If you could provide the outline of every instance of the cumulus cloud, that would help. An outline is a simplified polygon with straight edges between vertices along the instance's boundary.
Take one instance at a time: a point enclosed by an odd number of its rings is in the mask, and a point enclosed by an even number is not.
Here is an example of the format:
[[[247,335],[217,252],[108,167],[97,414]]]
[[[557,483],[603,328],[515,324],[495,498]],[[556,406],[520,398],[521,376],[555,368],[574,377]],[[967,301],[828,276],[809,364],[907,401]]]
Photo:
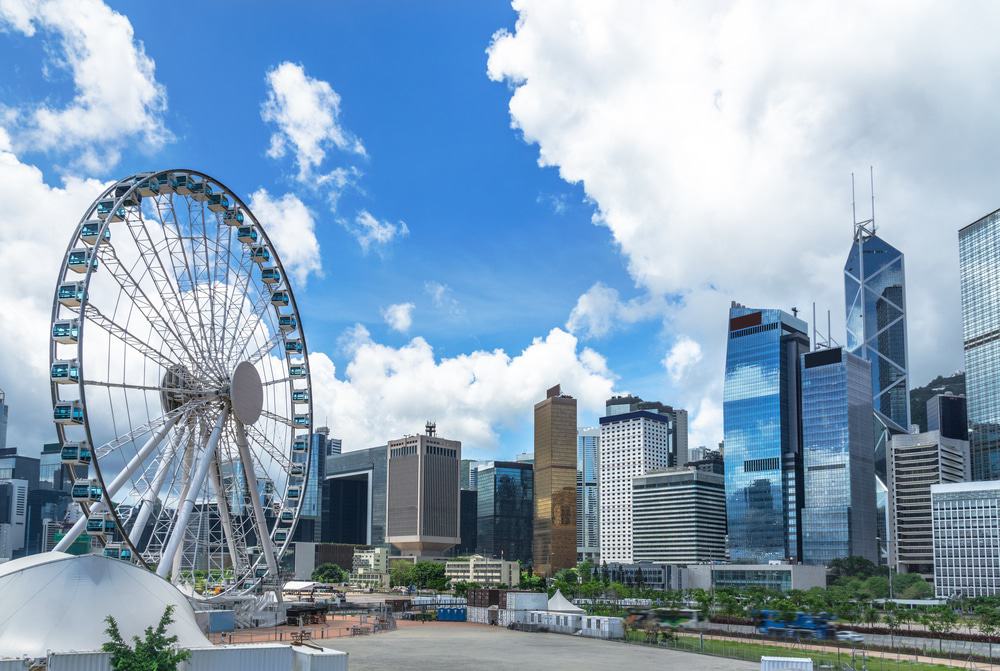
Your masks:
[[[672,301],[668,327],[700,343],[704,357],[687,372],[681,394],[689,408],[714,408],[720,404],[726,312],[730,298],[752,305],[806,308],[811,301],[834,308],[836,333],[843,329],[843,265],[851,240],[850,172],[876,167],[876,220],[881,234],[907,254],[910,357],[915,384],[961,366],[956,229],[997,207],[992,165],[995,139],[1000,137],[1000,84],[991,71],[1000,57],[1000,5],[972,1],[958,7],[904,2],[772,5],[750,2],[695,4],[629,2],[580,4],[569,0],[515,0],[519,17],[514,32],[498,31],[488,50],[488,76],[511,86],[511,125],[539,149],[539,165],[556,167],[565,181],[583,186],[641,289]],[[591,293],[594,305],[577,305],[584,334],[612,328],[610,294]]]
[[[343,184],[348,175],[342,170],[319,176],[314,175],[331,147],[359,155],[365,155],[365,149],[361,141],[342,126],[339,119],[341,98],[328,82],[310,77],[301,64],[285,61],[268,71],[266,76],[268,87],[267,97],[261,108],[262,120],[277,125],[277,130],[271,135],[268,155],[273,158],[283,157],[289,151],[293,152],[298,169],[298,179],[302,181],[329,180]]]
[[[31,37],[40,32],[57,37],[58,46],[51,49],[52,64],[70,71],[75,89],[73,99],[65,107],[56,107],[44,102],[15,110],[13,123],[9,125],[16,150],[79,150],[78,162],[89,171],[102,172],[116,165],[125,141],[138,136],[143,145],[152,150],[159,149],[170,136],[162,121],[167,104],[165,88],[156,81],[154,61],[146,55],[142,42],[136,40],[131,22],[98,0],[51,0],[29,1],[6,0],[0,3],[0,28],[7,27]]]
[[[410,328],[412,324],[412,314],[416,305],[409,303],[393,304],[382,310],[382,317],[391,329],[403,333],[407,332]]]
[[[586,292],[580,296],[570,315],[565,327],[572,332],[581,334],[589,338],[600,338],[625,325],[631,324],[661,315],[665,307],[665,301],[660,297],[648,295],[622,302],[618,291],[598,281]]]
[[[689,369],[694,365],[700,362],[702,358],[702,350],[699,343],[683,335],[674,344],[663,360],[663,364],[674,383],[682,380]]]
[[[265,188],[261,188],[251,194],[250,207],[254,214],[261,223],[275,246],[283,266],[297,284],[304,285],[310,274],[323,276],[319,244],[315,232],[315,222],[312,212],[298,197],[291,193],[275,198]]]
[[[386,220],[380,220],[366,210],[360,210],[353,220],[339,219],[341,225],[345,227],[358,242],[365,254],[372,250],[380,251],[387,247],[396,239],[408,237],[409,230],[405,222],[401,221],[395,224]]]
[[[383,444],[388,438],[418,431],[429,418],[437,421],[441,435],[462,440],[466,449],[496,449],[499,429],[530,423],[532,405],[543,397],[546,389],[560,382],[564,391],[577,397],[581,412],[599,412],[612,391],[613,377],[601,355],[588,348],[580,348],[577,338],[561,329],[552,329],[544,338],[540,337],[514,356],[499,348],[437,359],[430,344],[418,337],[398,349],[373,342],[363,327],[354,328],[347,339],[352,344],[351,358],[340,378],[332,361],[324,354],[311,354],[310,359],[316,417],[328,417],[332,428],[344,441],[345,450]]]

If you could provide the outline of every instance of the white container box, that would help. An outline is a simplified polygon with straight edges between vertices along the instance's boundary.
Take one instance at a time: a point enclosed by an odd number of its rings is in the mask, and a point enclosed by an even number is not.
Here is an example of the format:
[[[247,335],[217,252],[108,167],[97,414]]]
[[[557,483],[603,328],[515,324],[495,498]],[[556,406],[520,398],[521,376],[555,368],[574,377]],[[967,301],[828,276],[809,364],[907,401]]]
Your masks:
[[[811,658],[776,657],[768,656],[761,656],[760,671],[813,671],[813,662]]]

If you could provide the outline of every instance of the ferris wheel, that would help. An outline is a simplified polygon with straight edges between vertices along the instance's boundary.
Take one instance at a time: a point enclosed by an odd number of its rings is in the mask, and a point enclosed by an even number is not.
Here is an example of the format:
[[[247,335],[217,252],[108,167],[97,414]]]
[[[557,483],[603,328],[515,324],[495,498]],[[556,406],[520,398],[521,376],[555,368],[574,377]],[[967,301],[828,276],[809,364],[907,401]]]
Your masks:
[[[53,417],[62,447],[61,458],[82,514],[54,548],[59,551],[96,544],[106,556],[139,563],[197,595],[208,596],[248,591],[278,572],[278,562],[290,543],[303,508],[318,505],[315,492],[306,488],[312,453],[312,397],[306,342],[290,281],[264,228],[243,201],[219,181],[196,170],[178,169],[129,176],[108,187],[85,212],[70,241],[60,269],[52,309],[50,364]]]

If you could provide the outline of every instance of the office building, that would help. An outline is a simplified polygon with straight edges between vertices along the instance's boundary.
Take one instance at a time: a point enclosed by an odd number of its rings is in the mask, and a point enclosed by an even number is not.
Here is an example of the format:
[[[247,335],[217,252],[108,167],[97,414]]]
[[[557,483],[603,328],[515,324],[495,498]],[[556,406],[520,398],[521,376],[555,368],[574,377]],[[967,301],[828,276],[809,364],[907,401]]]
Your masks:
[[[964,598],[1000,595],[1000,480],[961,483],[937,484],[931,486],[934,556],[934,578],[936,597],[945,599],[960,595]]]
[[[575,567],[577,554],[576,484],[577,426],[577,400],[571,396],[562,394],[560,385],[548,389],[545,399],[534,405],[534,509],[532,554],[535,573],[547,577],[560,569]]]
[[[498,461],[479,467],[477,497],[477,534],[476,551],[486,556],[518,561],[525,565],[531,563],[532,557],[534,506],[534,479],[533,466],[527,463]]]
[[[724,460],[722,452],[717,450],[710,450],[703,448],[696,448],[698,451],[692,450],[689,454],[690,460],[683,465],[703,471],[724,475]]]
[[[928,579],[933,579],[934,567],[931,498],[931,486],[938,484],[962,482],[969,480],[970,470],[968,441],[943,436],[938,429],[922,433],[897,435],[891,438],[888,459],[889,469],[891,540],[890,564],[900,573],[919,573]]]
[[[926,403],[926,411],[928,431],[940,431],[941,437],[967,441],[969,437],[968,425],[967,404],[965,395],[958,395],[950,393],[933,395]]]
[[[834,560],[854,556],[878,562],[875,482],[873,456],[873,415],[869,362],[839,347],[832,347],[801,355],[802,453],[803,473],[802,560],[807,564],[828,565]]]
[[[28,501],[28,482],[20,479],[1,479],[0,484],[0,561],[5,561],[23,555],[25,547],[27,523]]]
[[[714,591],[720,589],[730,589],[742,591],[752,588],[761,588],[778,592],[787,592],[794,589],[806,591],[815,587],[826,588],[826,567],[817,565],[769,563],[767,564],[745,564],[741,565],[709,564],[689,565],[685,571],[686,588]]]
[[[37,489],[39,484],[39,459],[21,455],[16,447],[0,449],[0,480],[11,479],[18,479],[27,482],[28,489]]]
[[[674,564],[688,564],[713,561],[724,561],[726,557],[726,512],[725,480],[722,475],[690,468],[681,467],[635,477],[633,481],[632,503],[633,511],[633,561],[664,562]]]
[[[34,554],[45,550],[45,534],[46,522],[61,522],[66,518],[68,510],[73,504],[69,493],[58,489],[41,488],[27,491],[27,514],[25,532],[25,554]]]
[[[477,555],[449,560],[445,563],[445,576],[453,584],[457,582],[475,583],[482,586],[504,585],[508,587],[517,587],[520,582],[520,564],[516,561],[510,561]]]
[[[71,486],[70,478],[66,478],[64,484],[63,471],[63,465],[61,459],[61,445],[57,443],[49,443],[44,445],[39,461],[39,488],[59,490],[64,488],[68,490]]]
[[[586,560],[599,562],[599,459],[600,427],[578,429],[577,439],[577,562]]]
[[[1000,478],[1000,337],[1000,296],[995,287],[996,278],[1000,275],[1000,209],[959,230],[959,263],[965,359],[966,389],[970,447],[972,462],[972,479],[977,480],[991,480]]]
[[[322,539],[329,543],[379,546],[384,544],[386,531],[387,447],[383,445],[366,449],[352,451],[328,457],[326,464]]]
[[[633,534],[632,482],[635,477],[667,468],[680,455],[686,459],[686,412],[655,402],[647,402],[635,396],[614,396],[606,402],[606,415],[600,419],[599,482],[600,515],[599,520],[599,545],[601,562],[632,562]],[[683,439],[677,424],[678,417],[683,417]]]
[[[435,424],[428,421],[425,434],[417,434],[390,441],[388,445],[387,511],[386,541],[405,554],[416,556],[438,556],[460,542],[459,510],[460,506],[459,479],[461,452],[461,442],[437,437]]]
[[[326,438],[326,457],[328,457],[342,454],[342,439],[338,438],[332,438],[328,436]]]
[[[293,540],[301,542],[318,542],[322,541],[323,484],[325,480],[325,468],[329,452],[328,440],[329,434],[329,427],[318,427],[310,436],[310,445],[308,473],[300,507],[299,519]]]
[[[515,457],[515,461],[519,463],[534,464],[534,454],[531,452],[520,452]]]
[[[614,582],[629,586],[641,586],[651,590],[664,591],[682,590],[686,588],[685,575],[686,569],[680,566],[661,562],[636,561],[631,563],[624,563],[614,562],[603,564],[597,569],[606,575],[597,574],[599,578],[607,578],[608,582]]]
[[[352,585],[367,589],[380,590],[388,590],[390,586],[390,573],[388,559],[388,549],[381,547],[374,548],[359,548],[354,551],[350,581]]]
[[[477,544],[478,490],[462,488],[460,492],[460,543],[453,548],[453,553],[457,555],[475,552]]]
[[[724,455],[730,559],[738,564],[801,559],[800,512],[802,498],[801,449],[800,356],[809,350],[806,322],[777,309],[755,309],[733,303],[729,316],[724,392]]]

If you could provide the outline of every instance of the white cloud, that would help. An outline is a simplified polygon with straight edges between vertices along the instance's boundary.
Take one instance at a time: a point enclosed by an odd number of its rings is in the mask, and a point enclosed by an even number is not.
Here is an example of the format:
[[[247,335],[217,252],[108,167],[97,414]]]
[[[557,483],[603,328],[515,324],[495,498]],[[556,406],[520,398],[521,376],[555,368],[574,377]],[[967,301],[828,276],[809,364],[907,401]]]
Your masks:
[[[666,305],[662,298],[651,296],[630,299],[626,302],[622,302],[618,291],[598,281],[586,292],[579,297],[566,324],[566,328],[573,333],[578,333],[590,338],[599,338],[607,335],[620,327],[662,315]]]
[[[438,359],[427,341],[418,337],[398,349],[372,342],[365,329],[354,328],[347,339],[353,346],[343,379],[337,377],[333,362],[323,353],[310,355],[316,417],[328,417],[333,432],[344,439],[345,449],[357,449],[385,443],[386,439],[421,430],[426,419],[436,419],[441,435],[462,440],[465,448],[496,449],[499,429],[530,423],[533,404],[543,398],[546,389],[560,382],[564,391],[577,397],[581,412],[599,413],[612,390],[613,378],[602,356],[592,350],[579,348],[577,338],[557,328],[513,356],[501,349],[481,351]]]
[[[263,121],[276,124],[278,128],[271,136],[268,156],[279,159],[290,150],[294,153],[299,180],[308,182],[341,181],[346,176],[343,172],[317,176],[315,172],[331,147],[363,156],[366,151],[361,141],[342,126],[339,119],[341,98],[328,82],[308,76],[302,65],[286,61],[268,71],[266,76],[268,85],[267,98],[260,109]]]
[[[957,228],[996,208],[995,176],[981,166],[993,164],[994,139],[1000,136],[1000,87],[992,68],[1000,59],[1000,5],[973,1],[960,7],[907,2],[773,5],[739,1],[720,4],[644,3],[579,3],[568,0],[515,0],[519,17],[515,32],[498,31],[489,50],[488,75],[511,86],[511,125],[539,148],[539,165],[556,167],[567,182],[580,183],[597,208],[596,220],[607,227],[641,290],[672,300],[671,328],[701,344],[704,358],[687,372],[683,394],[689,407],[717,407],[721,397],[726,310],[730,298],[752,305],[806,308],[811,301],[834,309],[836,333],[843,330],[843,264],[851,241],[850,172],[876,165],[876,213],[881,235],[907,253],[910,357],[915,384],[962,365],[957,273]],[[578,321],[587,333],[611,329],[615,313],[606,291],[602,303],[581,307]],[[867,188],[860,188],[859,202],[867,203]],[[941,35],[951,44],[966,48],[942,48]]]
[[[459,315],[462,311],[461,305],[449,286],[437,281],[426,281],[424,285],[425,292],[431,299],[433,305],[437,309],[453,315]]]
[[[675,382],[681,381],[692,366],[700,362],[703,356],[701,347],[699,343],[685,336],[681,336],[674,344],[662,362],[671,378]]]
[[[145,147],[152,150],[159,149],[170,136],[163,123],[163,115],[167,106],[165,89],[155,80],[155,63],[146,55],[142,42],[136,40],[130,21],[98,0],[55,0],[27,1],[5,0],[0,3],[0,29],[5,25],[31,37],[39,30],[59,36],[59,48],[51,51],[54,64],[70,71],[75,89],[74,98],[63,108],[40,103],[17,111],[14,122],[10,125],[16,150],[79,150],[79,164],[94,172],[105,172],[116,164],[126,140],[138,136]]]
[[[275,199],[264,187],[251,194],[250,205],[251,210],[263,226],[275,246],[283,266],[298,285],[305,285],[309,274],[323,275],[319,244],[315,232],[315,223],[312,212],[298,197],[290,193]]]
[[[410,328],[412,324],[412,315],[415,305],[412,303],[393,304],[382,310],[382,316],[386,323],[394,330],[403,333],[407,332]]]
[[[379,220],[366,210],[360,210],[353,220],[339,219],[340,223],[353,235],[360,245],[365,254],[374,249],[379,252],[397,239],[408,237],[409,230],[405,222],[399,221],[396,225],[386,220]]]

